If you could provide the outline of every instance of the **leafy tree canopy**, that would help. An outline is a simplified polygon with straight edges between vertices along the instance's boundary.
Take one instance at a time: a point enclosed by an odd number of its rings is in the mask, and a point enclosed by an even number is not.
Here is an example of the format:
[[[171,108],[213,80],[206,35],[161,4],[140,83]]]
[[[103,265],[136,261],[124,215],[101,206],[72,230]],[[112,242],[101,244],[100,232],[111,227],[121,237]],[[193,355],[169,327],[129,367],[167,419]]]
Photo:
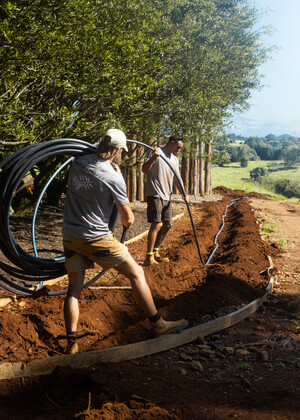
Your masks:
[[[257,69],[267,57],[268,50],[260,41],[263,29],[254,29],[260,14],[245,0],[92,0],[4,0],[0,7],[1,26],[0,31],[1,64],[0,105],[1,120],[0,125],[1,150],[4,155],[27,144],[62,137],[83,138],[92,142],[97,141],[105,129],[112,126],[123,128],[129,136],[137,135],[147,142],[154,135],[159,136],[172,130],[182,133],[191,145],[196,142],[213,140],[233,111],[245,109],[252,89],[258,88],[260,84]]]

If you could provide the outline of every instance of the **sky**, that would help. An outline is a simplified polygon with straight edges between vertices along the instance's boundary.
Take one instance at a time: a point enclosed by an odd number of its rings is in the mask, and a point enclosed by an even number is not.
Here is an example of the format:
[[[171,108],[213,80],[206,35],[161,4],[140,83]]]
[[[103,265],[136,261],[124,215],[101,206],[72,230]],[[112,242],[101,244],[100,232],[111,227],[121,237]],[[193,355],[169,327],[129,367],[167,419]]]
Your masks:
[[[300,0],[252,0],[253,5],[258,9],[272,9],[267,15],[260,18],[259,26],[271,25],[273,29],[272,35],[264,36],[264,40],[270,45],[274,45],[279,48],[271,54],[272,58],[259,68],[259,73],[265,76],[260,80],[264,87],[259,91],[253,91],[249,101],[250,109],[234,117],[232,127],[226,129],[227,133],[239,134],[246,137],[253,136],[264,137],[269,134],[279,135],[284,134],[300,137],[300,11]]]

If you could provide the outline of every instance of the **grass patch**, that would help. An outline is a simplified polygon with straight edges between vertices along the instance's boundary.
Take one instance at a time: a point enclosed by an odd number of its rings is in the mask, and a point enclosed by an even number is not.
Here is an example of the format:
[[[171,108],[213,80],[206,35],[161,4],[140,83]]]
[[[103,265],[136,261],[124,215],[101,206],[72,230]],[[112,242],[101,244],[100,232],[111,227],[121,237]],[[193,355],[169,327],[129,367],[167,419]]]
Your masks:
[[[239,162],[231,163],[222,167],[217,166],[213,166],[212,171],[212,188],[220,186],[224,186],[230,189],[236,190],[234,189],[244,190],[247,192],[255,192],[268,195],[275,199],[294,202],[299,202],[299,199],[295,198],[288,199],[281,195],[275,193],[266,187],[262,186],[257,182],[250,179],[250,171],[257,167],[263,167],[267,169],[271,161],[249,161],[247,168],[242,168]],[[268,174],[268,178],[275,180],[284,179],[288,179],[292,181],[299,181],[300,177],[300,167],[288,169],[284,169],[280,166],[280,170],[274,170]]]
[[[239,369],[243,370],[252,371],[253,369],[253,368],[250,363],[246,362],[239,362],[241,363],[237,363],[236,365]]]
[[[261,235],[265,235],[276,234],[278,233],[278,229],[277,229],[276,225],[271,225],[271,224],[266,222],[262,222],[261,225]]]
[[[273,241],[277,242],[278,246],[280,249],[284,249],[286,245],[286,239],[283,238],[283,233],[279,231],[275,223],[273,222],[277,219],[274,215],[270,214],[269,216],[269,220],[262,220],[258,219],[258,221],[260,225],[260,231],[261,235],[264,240],[268,239],[269,241]]]
[[[286,243],[287,243],[286,239],[280,239],[278,242],[279,249],[284,249],[286,247]]]

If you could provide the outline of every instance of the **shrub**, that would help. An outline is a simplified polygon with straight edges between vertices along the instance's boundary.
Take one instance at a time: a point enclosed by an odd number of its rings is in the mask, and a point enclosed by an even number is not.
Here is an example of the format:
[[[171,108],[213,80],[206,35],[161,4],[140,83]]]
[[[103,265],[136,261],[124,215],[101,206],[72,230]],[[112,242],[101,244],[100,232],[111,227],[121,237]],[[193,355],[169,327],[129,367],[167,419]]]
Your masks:
[[[261,177],[266,176],[268,172],[266,168],[261,167],[257,167],[250,171],[250,175],[251,179],[256,180]]]
[[[300,182],[296,181],[292,181],[287,179],[273,180],[268,177],[260,177],[259,180],[260,184],[264,185],[265,186],[269,189],[275,192],[275,193],[283,195],[284,197],[291,198],[295,197],[296,198],[300,198]]]
[[[248,159],[247,159],[243,157],[242,159],[241,157],[241,167],[247,167],[248,165]]]

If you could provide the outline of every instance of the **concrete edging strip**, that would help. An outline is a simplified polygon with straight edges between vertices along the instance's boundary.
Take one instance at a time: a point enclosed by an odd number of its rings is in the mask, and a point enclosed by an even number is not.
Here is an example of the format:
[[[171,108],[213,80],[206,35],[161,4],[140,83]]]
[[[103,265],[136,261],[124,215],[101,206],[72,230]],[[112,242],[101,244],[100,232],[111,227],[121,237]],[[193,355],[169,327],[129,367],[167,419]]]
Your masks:
[[[186,329],[179,333],[160,337],[144,341],[116,347],[71,355],[65,355],[57,356],[41,359],[37,359],[27,362],[18,362],[10,363],[4,362],[0,363],[0,380],[7,379],[42,375],[52,373],[55,368],[59,366],[70,366],[73,368],[88,368],[98,363],[119,362],[138,358],[157,353],[189,343],[197,339],[198,336],[206,336],[217,332],[232,326],[248,317],[254,313],[266,299],[268,295],[272,290],[274,279],[270,278],[265,294],[260,298],[253,301],[239,309],[231,313],[199,325]]]

